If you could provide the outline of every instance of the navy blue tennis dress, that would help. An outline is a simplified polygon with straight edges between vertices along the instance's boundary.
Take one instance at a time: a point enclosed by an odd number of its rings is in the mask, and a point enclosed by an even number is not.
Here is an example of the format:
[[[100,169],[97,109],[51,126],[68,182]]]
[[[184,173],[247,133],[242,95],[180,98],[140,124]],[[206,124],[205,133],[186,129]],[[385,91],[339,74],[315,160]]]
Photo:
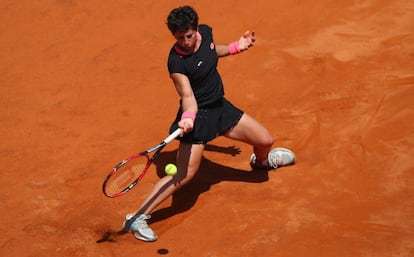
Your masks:
[[[224,98],[224,90],[222,80],[217,70],[218,59],[212,33],[212,28],[207,25],[200,25],[199,29],[202,39],[199,49],[194,53],[187,55],[182,55],[177,52],[173,46],[170,51],[168,59],[168,69],[170,74],[175,73],[180,73],[186,75],[189,80],[198,105],[198,110],[194,124],[193,130],[178,139],[185,142],[196,144],[204,144],[223,134],[236,125],[244,113]],[[170,128],[170,134],[178,128],[178,123],[181,119],[182,111],[181,102],[175,119]]]

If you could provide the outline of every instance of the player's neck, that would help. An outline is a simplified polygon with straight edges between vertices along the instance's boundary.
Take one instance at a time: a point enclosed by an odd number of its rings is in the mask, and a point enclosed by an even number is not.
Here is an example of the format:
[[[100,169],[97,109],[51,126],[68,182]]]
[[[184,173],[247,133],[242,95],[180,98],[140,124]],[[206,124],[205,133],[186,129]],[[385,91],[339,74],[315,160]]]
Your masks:
[[[196,41],[193,49],[185,49],[181,47],[181,46],[176,43],[174,46],[174,50],[180,55],[187,56],[185,55],[190,55],[197,51],[200,47],[202,41],[202,37],[200,33],[197,30],[197,39]]]

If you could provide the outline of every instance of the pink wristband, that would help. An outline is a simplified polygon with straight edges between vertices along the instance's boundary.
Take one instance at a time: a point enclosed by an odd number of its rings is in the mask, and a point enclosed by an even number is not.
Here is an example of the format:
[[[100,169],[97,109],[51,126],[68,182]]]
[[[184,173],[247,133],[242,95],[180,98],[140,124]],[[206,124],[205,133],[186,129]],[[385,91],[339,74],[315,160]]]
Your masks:
[[[196,114],[190,111],[186,111],[182,113],[181,119],[188,118],[192,119],[193,123],[194,122],[196,115]]]
[[[228,45],[228,48],[229,54],[233,55],[236,54],[241,53],[240,49],[239,48],[239,42],[237,41],[234,42]]]

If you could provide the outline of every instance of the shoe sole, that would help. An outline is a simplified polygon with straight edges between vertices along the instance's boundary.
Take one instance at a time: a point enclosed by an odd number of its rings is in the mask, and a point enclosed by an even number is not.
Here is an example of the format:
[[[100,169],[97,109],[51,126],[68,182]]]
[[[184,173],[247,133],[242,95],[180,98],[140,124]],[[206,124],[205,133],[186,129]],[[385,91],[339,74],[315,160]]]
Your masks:
[[[142,236],[139,234],[135,232],[131,232],[134,236],[136,239],[147,242],[152,242],[156,241],[158,237],[154,238],[155,239],[150,239]]]

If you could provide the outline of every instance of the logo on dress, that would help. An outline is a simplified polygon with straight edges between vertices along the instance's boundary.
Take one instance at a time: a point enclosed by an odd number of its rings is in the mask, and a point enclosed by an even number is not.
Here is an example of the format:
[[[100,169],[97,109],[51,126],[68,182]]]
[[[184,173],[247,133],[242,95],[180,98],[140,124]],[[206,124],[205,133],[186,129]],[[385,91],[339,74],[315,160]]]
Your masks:
[[[197,67],[200,67],[203,62],[204,61],[199,61],[197,65]]]

